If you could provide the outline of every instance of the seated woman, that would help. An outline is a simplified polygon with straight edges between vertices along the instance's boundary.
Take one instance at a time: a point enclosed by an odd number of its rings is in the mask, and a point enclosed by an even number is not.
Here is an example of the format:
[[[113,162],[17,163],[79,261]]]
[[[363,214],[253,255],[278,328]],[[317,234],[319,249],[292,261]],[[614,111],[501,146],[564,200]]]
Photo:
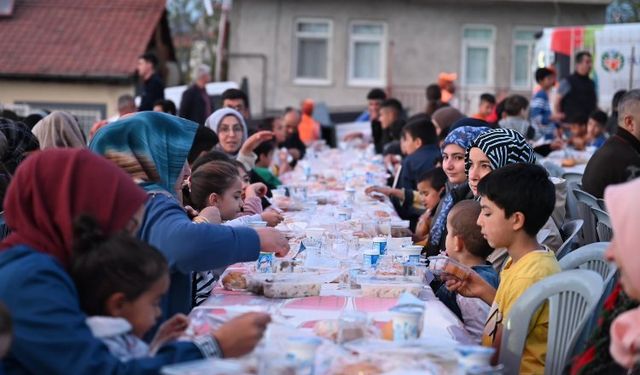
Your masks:
[[[163,315],[162,321],[177,313],[188,313],[192,307],[192,273],[214,269],[236,263],[256,260],[260,251],[274,252],[281,256],[288,252],[288,242],[282,233],[272,228],[263,228],[231,227],[212,224],[194,225],[183,208],[181,193],[183,181],[191,175],[187,163],[187,157],[195,135],[197,124],[184,119],[158,112],[141,112],[113,123],[96,134],[90,145],[91,150],[113,161],[127,172],[149,194],[144,217],[138,237],[159,249],[166,256],[171,272],[171,287],[162,305]],[[199,213],[202,220],[211,221],[206,217],[213,212],[206,209]],[[212,213],[218,216],[217,210]]]
[[[209,116],[204,125],[216,133],[219,139],[219,143],[215,148],[221,151],[243,163],[247,170],[252,170],[255,166],[257,155],[253,152],[258,145],[264,141],[273,139],[274,135],[272,131],[260,131],[249,137],[246,123],[242,115],[232,108],[221,108]]]
[[[38,139],[40,144],[41,149],[58,148],[83,148],[87,146],[86,138],[78,122],[74,116],[67,112],[59,111],[55,111],[45,117],[37,123],[32,130]]]
[[[479,181],[493,170],[515,163],[523,163],[534,164],[536,159],[535,153],[521,134],[515,130],[498,128],[489,131],[481,135],[474,140],[467,150],[465,158],[465,167],[467,172],[470,188],[473,194],[477,197],[477,188]],[[547,236],[541,242],[555,252],[562,244],[560,233],[552,218],[549,217],[542,230],[548,230]],[[499,272],[502,268],[507,258],[506,249],[496,249],[488,259]]]
[[[93,336],[86,322],[86,314],[82,311],[77,291],[69,274],[74,242],[73,222],[81,214],[90,215],[96,219],[101,230],[107,235],[123,231],[135,234],[144,213],[144,205],[147,195],[131,181],[130,177],[110,162],[87,151],[66,149],[44,151],[30,156],[17,172],[5,198],[6,220],[14,232],[0,244],[0,298],[11,312],[13,319],[13,339],[9,353],[3,360],[4,370],[9,374],[156,374],[167,364],[198,359],[212,355],[238,356],[250,352],[261,336],[270,317],[263,314],[243,316],[229,322],[198,345],[190,342],[177,342],[164,345],[153,358],[134,359],[124,363],[114,356],[102,342]]]

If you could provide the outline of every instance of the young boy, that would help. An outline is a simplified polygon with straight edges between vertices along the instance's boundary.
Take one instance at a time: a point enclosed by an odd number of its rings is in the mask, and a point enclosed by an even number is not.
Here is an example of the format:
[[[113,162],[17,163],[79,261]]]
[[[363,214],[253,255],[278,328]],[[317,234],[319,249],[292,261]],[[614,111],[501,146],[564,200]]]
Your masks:
[[[487,93],[483,93],[480,97],[480,101],[478,111],[472,118],[479,119],[484,121],[488,121],[488,119],[491,115],[496,105],[496,99],[494,95]]]
[[[254,151],[257,157],[253,171],[267,186],[270,190],[275,189],[283,183],[271,172],[272,163],[276,145],[273,141],[268,141],[260,144]]]
[[[517,163],[496,169],[480,180],[478,187],[481,209],[477,222],[490,246],[494,248],[506,248],[510,257],[507,261],[500,275],[500,284],[497,290],[473,272],[465,281],[447,280],[448,288],[468,297],[478,297],[492,305],[485,327],[482,342],[499,350],[502,336],[503,326],[514,303],[524,291],[541,279],[560,272],[560,267],[553,252],[538,243],[536,239],[536,234],[548,219],[553,210],[555,202],[555,190],[545,170],[538,165]],[[548,304],[544,304],[533,316],[529,324],[529,330],[522,356],[520,374],[544,374],[549,318]],[[497,351],[494,359],[499,358]]]
[[[476,222],[481,210],[480,203],[474,200],[465,200],[456,204],[451,210],[447,218],[446,252],[450,258],[473,269],[481,277],[494,288],[498,288],[499,280],[498,274],[493,267],[486,259],[493,250],[481,233],[481,229]],[[478,298],[469,298],[449,291],[443,284],[435,293],[440,300],[462,320],[469,334],[477,343],[481,342],[483,331],[490,305]]]
[[[419,177],[417,188],[418,197],[414,192],[414,204],[419,196],[420,202],[425,209],[425,211],[420,217],[416,226],[414,237],[414,242],[420,242],[426,239],[430,230],[433,217],[441,198],[445,192],[447,177],[442,168],[438,167],[430,170]]]
[[[587,128],[588,118],[587,116],[578,114],[568,121],[569,125],[569,130],[570,134],[568,144],[572,146],[577,150],[584,150],[587,144],[588,140],[588,133]]]
[[[515,130],[525,137],[528,140],[536,138],[536,134],[535,130],[527,119],[527,111],[529,103],[527,99],[520,95],[513,95],[505,99],[504,110],[506,117],[499,121],[499,126],[503,128]]]
[[[535,94],[531,100],[529,118],[532,124],[543,137],[545,140],[552,141],[558,136],[558,127],[556,122],[562,120],[562,116],[552,114],[549,97],[549,93],[556,83],[556,76],[554,71],[548,68],[543,68],[536,69],[535,76],[536,81],[540,88]]]
[[[422,175],[434,167],[436,160],[440,155],[440,151],[437,145],[437,137],[434,126],[431,121],[426,118],[422,118],[411,121],[404,126],[401,133],[401,148],[406,155],[402,162],[402,168],[399,178],[397,187],[405,189],[417,190],[417,179]]]
[[[587,146],[593,146],[599,148],[603,145],[607,138],[606,129],[608,118],[607,114],[604,112],[599,110],[595,110],[589,117],[587,125]]]

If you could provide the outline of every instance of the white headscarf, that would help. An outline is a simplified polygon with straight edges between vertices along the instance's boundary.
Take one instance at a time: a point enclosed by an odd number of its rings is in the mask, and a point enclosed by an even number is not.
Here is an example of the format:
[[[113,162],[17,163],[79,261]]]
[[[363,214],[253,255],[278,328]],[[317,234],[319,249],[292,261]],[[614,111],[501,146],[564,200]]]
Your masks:
[[[230,115],[235,116],[239,121],[243,127],[243,137],[240,144],[242,144],[247,140],[248,136],[248,131],[246,123],[242,115],[237,111],[231,108],[222,108],[217,110],[207,118],[205,122],[205,126],[214,131],[218,136],[218,129],[221,122],[223,118]]]

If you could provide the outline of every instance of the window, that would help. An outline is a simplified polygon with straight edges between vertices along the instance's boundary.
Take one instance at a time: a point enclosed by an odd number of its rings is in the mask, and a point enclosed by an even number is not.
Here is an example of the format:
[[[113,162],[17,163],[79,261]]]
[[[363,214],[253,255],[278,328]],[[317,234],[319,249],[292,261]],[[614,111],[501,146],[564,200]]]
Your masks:
[[[536,30],[532,29],[526,29],[518,28],[514,30],[513,37],[513,41],[511,77],[512,87],[518,89],[530,89],[533,84],[534,77],[532,77],[533,61],[533,55]]]
[[[322,19],[301,19],[296,22],[295,27],[295,43],[296,47],[295,76],[295,81],[299,83],[318,84],[326,84],[330,83],[330,45],[332,26],[331,21]]]
[[[462,54],[463,61],[462,72],[462,83],[466,86],[487,86],[493,84],[493,78],[495,30],[494,26],[480,26],[470,25],[464,27],[463,31]]]
[[[363,86],[382,86],[385,84],[386,56],[386,24],[378,22],[370,22],[359,21],[351,23],[349,31],[349,54],[348,81],[350,85]]]

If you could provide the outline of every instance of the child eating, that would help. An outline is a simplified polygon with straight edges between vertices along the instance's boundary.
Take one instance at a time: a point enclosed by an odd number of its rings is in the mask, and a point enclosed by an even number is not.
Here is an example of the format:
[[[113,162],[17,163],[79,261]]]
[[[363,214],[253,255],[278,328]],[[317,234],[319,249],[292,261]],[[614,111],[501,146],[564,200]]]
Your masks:
[[[447,177],[442,168],[435,168],[423,174],[419,179],[417,186],[420,199],[426,210],[420,217],[417,224],[414,237],[414,242],[421,242],[427,239],[436,208],[445,192],[445,185],[447,181]]]
[[[493,267],[486,259],[493,250],[481,233],[481,229],[476,222],[481,210],[480,204],[473,200],[466,200],[458,203],[452,208],[448,216],[447,223],[446,252],[448,257],[472,269],[481,277],[494,288],[498,288],[499,280],[498,274]],[[436,296],[452,311],[462,320],[467,331],[476,342],[480,343],[484,327],[489,311],[490,305],[478,298],[468,298],[452,292],[443,285],[435,291]]]

